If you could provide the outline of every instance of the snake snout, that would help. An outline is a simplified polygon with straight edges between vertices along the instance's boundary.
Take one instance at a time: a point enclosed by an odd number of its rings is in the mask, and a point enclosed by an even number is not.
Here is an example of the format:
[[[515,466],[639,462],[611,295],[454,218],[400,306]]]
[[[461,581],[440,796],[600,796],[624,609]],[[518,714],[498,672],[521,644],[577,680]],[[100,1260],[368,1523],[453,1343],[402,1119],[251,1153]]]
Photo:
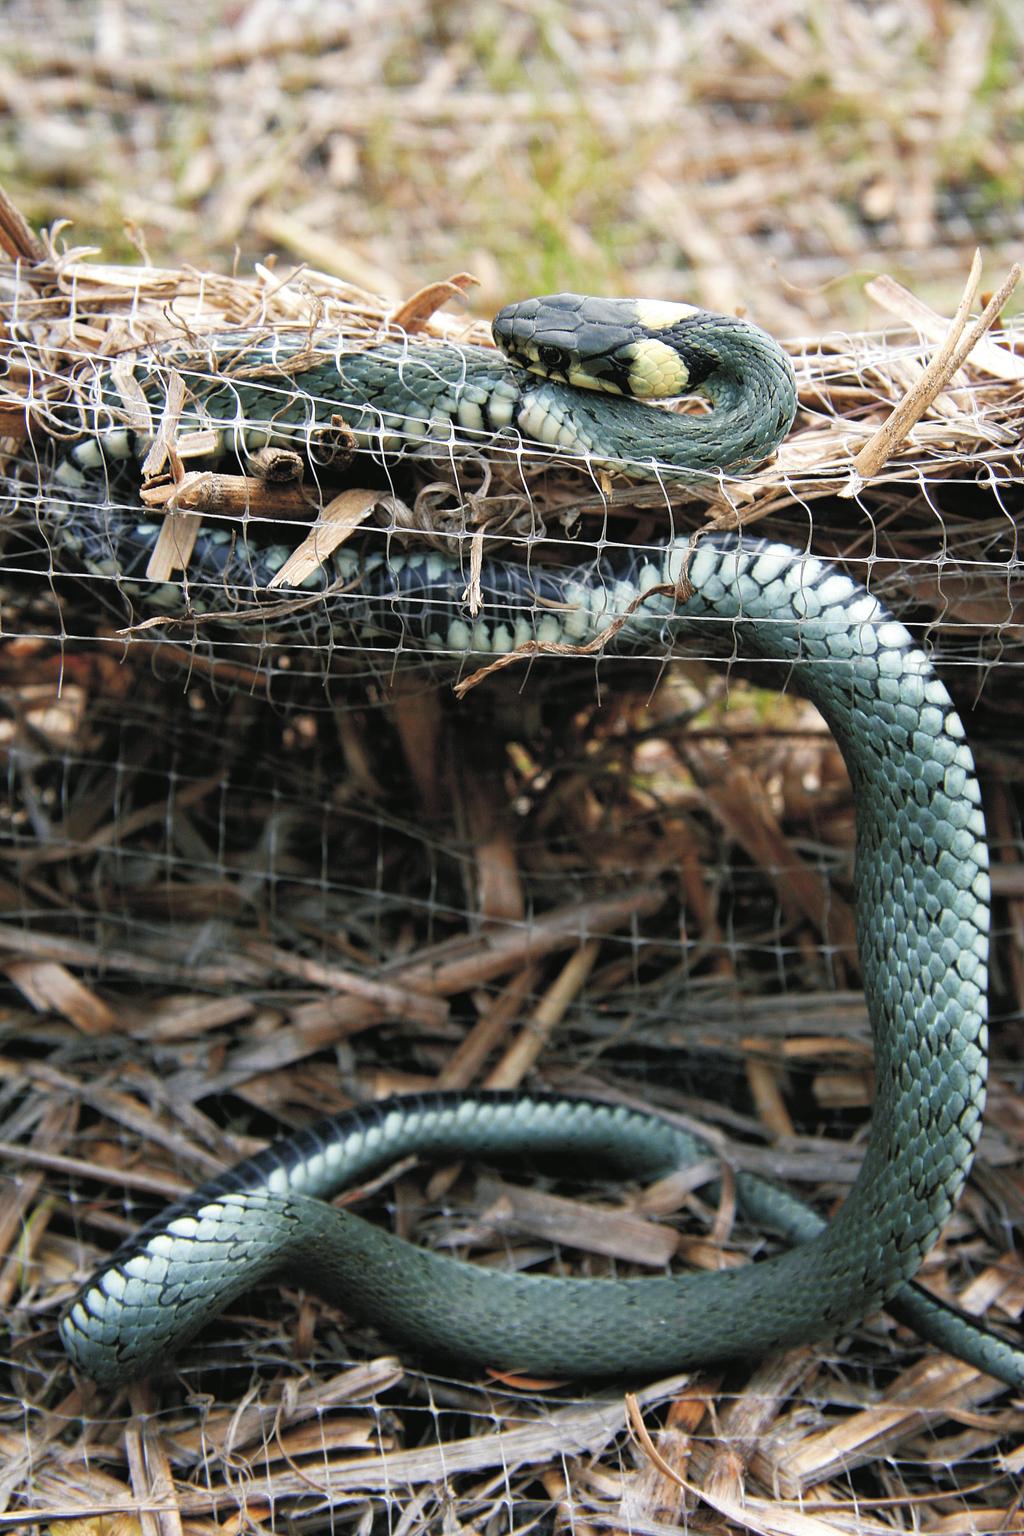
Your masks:
[[[723,361],[703,334],[710,328],[730,332],[735,327],[724,317],[710,316],[688,305],[596,297],[563,293],[516,302],[501,310],[492,324],[493,336],[506,355],[528,371],[556,382],[643,399],[673,397],[704,384]],[[741,326],[741,335],[749,342],[753,328]]]

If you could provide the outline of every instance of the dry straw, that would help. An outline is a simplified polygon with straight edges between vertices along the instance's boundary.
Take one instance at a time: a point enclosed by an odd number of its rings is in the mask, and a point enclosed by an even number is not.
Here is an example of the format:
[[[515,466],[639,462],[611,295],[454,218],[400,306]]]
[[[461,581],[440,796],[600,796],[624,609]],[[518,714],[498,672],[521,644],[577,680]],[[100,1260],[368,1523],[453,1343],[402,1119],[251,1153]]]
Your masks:
[[[336,683],[298,668],[268,704],[259,646],[218,656],[152,630],[119,636],[95,616],[91,595],[12,558],[4,576],[10,832],[0,873],[0,961],[12,986],[0,1073],[0,1153],[5,1159],[0,1294],[12,1320],[0,1430],[7,1529],[88,1532],[392,1527],[667,1531],[693,1522],[772,1533],[1016,1531],[1024,1419],[997,1384],[874,1319],[837,1349],[800,1350],[749,1375],[673,1377],[627,1399],[518,1382],[430,1377],[294,1292],[237,1307],[197,1377],[195,1354],[170,1381],[106,1402],[69,1378],[52,1333],[56,1307],[94,1253],[137,1223],[137,1200],[162,1199],[252,1148],[269,1125],[295,1125],[371,1092],[534,1080],[650,1101],[743,1140],[743,1160],[830,1202],[848,1187],[860,1159],[856,1139],[819,1130],[861,1124],[870,1095],[870,1056],[850,922],[851,797],[833,746],[813,712],[694,668],[677,669],[654,695],[652,674],[602,674],[599,709],[593,670],[506,677],[460,706],[403,680]],[[515,494],[502,464],[487,465],[459,531],[515,539],[519,515],[541,512],[547,527],[653,540],[669,515],[681,526],[755,524],[873,572],[947,657],[984,771],[999,891],[1018,915],[1024,884],[1011,855],[1020,619],[1009,573],[1020,491],[1021,335],[991,331],[1016,270],[971,327],[976,271],[953,327],[889,279],[873,287],[898,329],[794,343],[803,412],[772,464],[713,495],[598,484],[572,467],[529,462]],[[440,307],[468,286],[463,275],[395,305],[316,271],[258,267],[251,277],[108,265],[31,232],[9,204],[0,209],[1,474],[16,510],[47,463],[46,439],[80,362],[202,327],[326,326],[365,339],[385,326],[484,342],[485,327]],[[405,1169],[390,1198],[401,1230],[446,1207],[445,1240],[487,1251],[484,1262],[553,1263],[552,1221],[597,1273],[678,1253],[698,1265],[746,1263],[760,1239],[734,1226],[730,1194],[710,1213],[692,1179],[598,1205],[488,1180],[475,1206],[457,1169],[424,1182]],[[930,1285],[1006,1322],[1024,1311],[1024,1272],[1000,1247],[1001,1219],[1022,1209],[1018,1100],[997,1070],[980,1174],[925,1275]],[[164,416],[173,561],[188,555],[177,537],[232,487],[190,483],[171,398]],[[319,514],[318,543],[295,533],[297,568],[370,520],[402,515],[356,482]],[[407,534],[431,536],[431,507],[451,508],[450,487],[409,491]],[[1013,953],[997,960],[1004,1006],[1024,1005],[1024,974]],[[711,1227],[674,1233],[660,1219],[679,1209]],[[714,1068],[676,1076],[684,1049]]]

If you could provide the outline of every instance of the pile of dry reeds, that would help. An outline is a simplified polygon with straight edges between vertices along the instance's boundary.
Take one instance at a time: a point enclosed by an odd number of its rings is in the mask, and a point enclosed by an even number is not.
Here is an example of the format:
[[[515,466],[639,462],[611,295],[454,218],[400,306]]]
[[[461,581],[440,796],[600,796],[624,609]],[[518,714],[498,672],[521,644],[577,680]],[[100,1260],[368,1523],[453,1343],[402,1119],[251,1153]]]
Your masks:
[[[0,1088],[2,1295],[10,1319],[0,1416],[1,1482],[11,1528],[67,1531],[476,1528],[663,1531],[694,1522],[780,1533],[1018,1531],[1023,1417],[998,1384],[875,1318],[833,1347],[802,1350],[756,1368],[662,1380],[638,1394],[428,1375],[325,1305],[295,1292],[248,1298],[163,1381],[109,1398],[71,1379],[53,1330],[59,1308],[85,1271],[153,1207],[276,1134],[367,1096],[416,1088],[545,1083],[655,1104],[738,1139],[743,1164],[780,1175],[826,1209],[852,1182],[870,1097],[871,1053],[851,923],[851,794],[834,745],[812,709],[697,663],[607,672],[592,660],[508,671],[461,702],[422,681],[333,669],[306,649],[200,647],[151,629],[124,631],[47,543],[48,433],[81,361],[191,329],[315,324],[366,337],[386,323],[454,339],[486,340],[482,327],[441,312],[442,286],[394,306],[316,272],[258,269],[253,278],[103,265],[33,238],[8,210],[0,293],[5,718],[0,723],[12,807],[0,865],[0,957],[7,979]],[[526,459],[514,509],[542,515],[551,542],[569,532],[653,542],[665,525],[754,524],[867,572],[944,658],[982,768],[996,860],[996,1025],[1022,1008],[1019,727],[1020,599],[1012,584],[1021,508],[1022,336],[971,327],[976,273],[954,330],[890,281],[875,284],[899,331],[828,337],[794,347],[802,410],[796,430],[770,466],[712,497],[597,483],[574,467]],[[400,1231],[518,1266],[568,1263],[595,1275],[679,1258],[704,1267],[744,1263],[764,1242],[688,1188],[586,1199],[575,1190],[405,1169],[387,1189],[363,1192]],[[923,1278],[938,1291],[1002,1323],[1024,1311],[1024,1270],[1006,1250],[1007,1227],[1024,1216],[1019,1051],[997,1026],[991,1106],[974,1181]],[[394,491],[420,535],[435,509],[469,539],[509,517],[510,476],[496,463],[467,499],[418,468]]]

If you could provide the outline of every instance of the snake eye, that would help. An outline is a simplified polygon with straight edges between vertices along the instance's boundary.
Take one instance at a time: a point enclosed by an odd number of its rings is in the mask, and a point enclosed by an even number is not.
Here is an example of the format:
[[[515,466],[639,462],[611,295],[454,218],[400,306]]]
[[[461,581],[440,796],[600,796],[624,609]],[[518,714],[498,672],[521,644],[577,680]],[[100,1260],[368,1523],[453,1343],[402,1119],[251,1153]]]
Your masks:
[[[556,346],[542,345],[538,349],[538,359],[543,367],[554,370],[563,366],[564,358],[562,351]]]

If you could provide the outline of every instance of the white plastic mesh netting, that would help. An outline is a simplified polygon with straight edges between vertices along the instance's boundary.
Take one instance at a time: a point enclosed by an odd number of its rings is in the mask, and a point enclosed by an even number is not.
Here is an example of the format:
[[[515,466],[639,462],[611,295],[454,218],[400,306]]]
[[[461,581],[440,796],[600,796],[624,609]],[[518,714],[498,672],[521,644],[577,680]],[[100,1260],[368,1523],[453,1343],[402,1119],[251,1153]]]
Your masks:
[[[160,409],[171,482],[192,492],[170,516],[158,482],[144,508],[134,463],[87,492],[55,479],[73,379],[91,376],[98,356],[231,325],[266,336],[306,324],[361,343],[395,320],[358,291],[307,272],[298,283],[142,272],[54,258],[42,275],[3,271],[1,526],[5,712],[0,728],[10,805],[0,867],[0,958],[7,980],[0,1087],[11,1335],[2,1353],[6,1486],[21,1519],[141,1510],[199,1531],[233,1519],[260,1529],[568,1528],[677,1529],[694,1505],[627,1430],[621,1394],[428,1374],[328,1307],[293,1292],[247,1298],[157,1386],[113,1402],[81,1395],[52,1332],[58,1307],[95,1259],[164,1200],[275,1135],[358,1100],[408,1088],[536,1083],[614,1096],[701,1118],[743,1143],[745,1164],[791,1181],[826,1208],[853,1180],[870,1096],[870,1045],[853,932],[851,792],[833,742],[813,709],[714,640],[670,664],[664,646],[551,655],[542,644],[456,700],[452,673],[402,635],[366,640],[337,620],[360,593],[330,569],[331,592],[266,589],[257,555],[247,590],[164,569],[159,605],[118,566],[125,517],[169,522],[199,550],[217,529],[318,582],[335,549],[456,559],[465,575],[467,627],[493,557],[539,571],[623,556],[701,527],[740,525],[833,560],[899,613],[955,693],[982,771],[996,872],[995,1069],[989,1125],[976,1178],[928,1279],[1003,1323],[1024,1307],[1024,1276],[1005,1248],[1019,1203],[1019,1050],[1005,1024],[1020,1008],[1018,756],[1022,624],[1019,561],[1022,344],[1019,330],[993,333],[949,381],[905,442],[866,480],[851,466],[890,408],[920,381],[936,341],[907,330],[792,342],[802,413],[776,458],[753,476],[682,488],[666,478],[636,485],[520,442],[455,444],[438,434],[431,454],[323,458],[321,439],[301,471],[199,458],[175,411],[175,374]],[[803,1499],[873,1528],[896,1493],[927,1507],[928,1530],[986,1529],[1007,1510],[1021,1424],[995,1384],[876,1318],[849,1339],[747,1372],[654,1383],[638,1398],[663,1459],[724,1516],[778,1530]],[[740,1263],[765,1245],[689,1189],[632,1199],[613,1220],[568,1183],[402,1170],[375,1198],[378,1218],[486,1261],[618,1274],[630,1263]],[[477,342],[484,328],[436,313],[404,334]],[[721,1458],[746,1447],[746,1498]],[[543,643],[541,588],[532,633]]]

